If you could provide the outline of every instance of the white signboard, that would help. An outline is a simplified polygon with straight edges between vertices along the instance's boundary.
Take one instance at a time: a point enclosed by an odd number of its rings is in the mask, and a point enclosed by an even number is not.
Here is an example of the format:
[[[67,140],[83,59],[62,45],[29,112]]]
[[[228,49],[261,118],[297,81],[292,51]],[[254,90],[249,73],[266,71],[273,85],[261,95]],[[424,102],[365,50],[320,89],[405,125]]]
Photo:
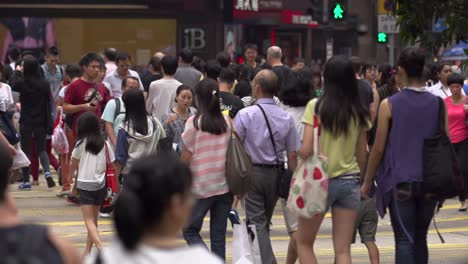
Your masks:
[[[400,32],[400,30],[398,26],[397,25],[397,17],[395,16],[389,15],[383,14],[385,15],[378,15],[378,32],[383,32],[389,34],[396,34]]]

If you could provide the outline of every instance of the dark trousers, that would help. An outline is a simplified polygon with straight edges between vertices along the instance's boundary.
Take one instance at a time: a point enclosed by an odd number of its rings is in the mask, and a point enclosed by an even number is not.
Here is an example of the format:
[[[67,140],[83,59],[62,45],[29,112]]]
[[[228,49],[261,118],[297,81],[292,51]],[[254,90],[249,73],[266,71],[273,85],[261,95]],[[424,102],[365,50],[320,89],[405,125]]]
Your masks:
[[[435,200],[429,199],[421,195],[413,195],[411,192],[404,195],[398,195],[397,201],[392,201],[390,208],[390,213],[392,226],[395,238],[395,264],[428,264],[427,234],[430,223],[433,217],[436,204]],[[404,231],[403,226],[414,241],[414,243],[412,243]],[[401,222],[398,216],[400,216]]]
[[[36,152],[38,153],[39,159],[44,170],[44,173],[50,172],[49,158],[46,151],[46,128],[28,126],[23,124],[20,126],[21,144],[21,148],[30,161],[31,159],[30,151],[33,135],[35,139]],[[22,169],[23,175],[23,182],[29,182],[30,178],[29,172],[30,168],[26,167]]]
[[[198,245],[200,244],[206,246],[201,237],[200,232],[202,228],[204,218],[210,210],[210,229],[211,251],[225,261],[227,220],[233,201],[233,196],[230,192],[225,194],[219,195],[197,200],[192,212],[191,218],[189,223],[182,233],[188,245]]]
[[[459,196],[459,201],[465,201],[468,197],[468,139],[465,139],[465,140],[459,143],[457,143],[453,144],[454,148],[460,168],[462,176],[464,180],[464,190]]]
[[[245,199],[246,215],[250,224],[254,224],[256,227],[262,261],[263,264],[268,264],[277,263],[273,251],[270,238],[270,225],[273,214],[278,198],[276,193],[277,169],[271,168],[267,168],[253,167],[254,179],[254,186]]]

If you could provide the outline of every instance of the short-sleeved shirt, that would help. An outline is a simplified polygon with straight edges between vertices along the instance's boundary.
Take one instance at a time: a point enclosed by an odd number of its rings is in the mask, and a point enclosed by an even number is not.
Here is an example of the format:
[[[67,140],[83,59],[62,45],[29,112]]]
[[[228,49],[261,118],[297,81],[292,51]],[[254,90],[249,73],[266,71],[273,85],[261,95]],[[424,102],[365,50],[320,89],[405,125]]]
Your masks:
[[[85,140],[78,142],[73,150],[72,154],[72,158],[79,160],[78,176],[77,181],[77,188],[88,191],[96,191],[101,189],[105,187],[106,159],[106,149],[105,145],[97,155],[90,152],[86,151],[86,145],[87,141]],[[110,162],[114,162],[115,158],[112,148],[109,143],[105,142],[107,145],[109,156]]]
[[[123,93],[122,90],[122,82],[124,78],[124,77],[120,76],[116,69],[107,75],[106,76],[104,80],[104,82],[105,82],[109,83],[114,97],[121,97]],[[140,90],[143,90],[143,85],[137,72],[132,70],[128,70],[128,76],[132,76],[138,79],[140,88]]]
[[[466,123],[468,117],[464,108],[464,102],[457,104],[453,104],[451,97],[446,97],[445,102],[447,107],[448,123],[450,137],[451,143],[459,143],[463,141],[468,138],[468,127]]]
[[[369,107],[372,102],[373,104],[374,98],[372,88],[368,82],[367,81],[358,79],[357,81],[358,87],[358,91],[360,99],[363,104],[365,108],[369,110]]]
[[[165,113],[175,105],[176,89],[183,84],[174,79],[161,79],[151,83],[146,104],[147,104],[147,112],[160,120]]]
[[[323,154],[328,157],[328,174],[331,179],[342,175],[360,172],[355,154],[359,135],[362,130],[369,130],[371,126],[370,121],[367,123],[366,127],[360,127],[357,120],[355,121],[350,121],[347,135],[342,134],[338,135],[334,135],[322,126],[320,136],[320,149]],[[304,114],[303,123],[314,126],[314,117],[316,100],[311,100],[308,104]]]
[[[192,159],[190,163],[190,167],[193,173],[193,179],[192,190],[197,198],[206,198],[227,193],[229,190],[226,180],[225,167],[228,144],[230,136],[230,127],[227,118],[225,118],[228,128],[225,133],[218,135],[212,134],[201,130],[201,116],[200,116],[197,130],[194,125],[194,116],[188,119],[185,125],[185,129],[182,135],[182,139],[187,150],[192,153]]]
[[[220,91],[219,94],[220,102],[220,106],[222,111],[228,111],[229,115],[231,118],[235,118],[235,117],[238,112],[239,111],[244,108],[244,105],[241,99],[240,99],[234,95],[228,92]]]
[[[168,113],[164,114],[161,120],[162,120],[164,129],[166,134],[166,137],[172,138],[172,140],[173,144],[177,144],[177,149],[175,150],[179,153],[183,150],[183,146],[182,133],[183,133],[185,128],[186,120],[182,119],[181,116],[176,113],[171,109]],[[169,116],[171,114],[176,114],[178,118],[167,124],[164,123]],[[197,113],[197,109],[191,107],[188,109],[189,113],[189,118]]]
[[[91,98],[96,87],[96,84],[87,82],[81,79],[78,79],[69,85],[65,93],[64,103],[75,105],[79,105],[88,103]],[[110,98],[104,85],[100,84],[98,86],[98,91],[94,97],[93,101],[96,106],[95,114],[99,117],[101,114]],[[73,113],[73,117],[72,129],[76,135],[76,124],[79,117],[85,111],[79,111],[81,112]]]
[[[116,137],[118,134],[119,126],[125,118],[125,106],[123,102],[122,98],[116,98],[114,101],[114,99],[109,101],[106,106],[103,113],[101,118],[102,120],[113,124],[113,129]],[[119,113],[116,113],[116,101],[119,103],[120,107]]]

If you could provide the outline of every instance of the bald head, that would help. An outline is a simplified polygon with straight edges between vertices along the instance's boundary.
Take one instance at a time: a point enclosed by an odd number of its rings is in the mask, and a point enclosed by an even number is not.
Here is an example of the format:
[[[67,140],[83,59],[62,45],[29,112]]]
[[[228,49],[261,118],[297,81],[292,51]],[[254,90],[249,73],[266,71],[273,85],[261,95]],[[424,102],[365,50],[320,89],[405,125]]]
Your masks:
[[[255,85],[259,87],[261,91],[262,94],[266,97],[272,97],[277,93],[278,89],[278,79],[277,75],[271,70],[267,69],[265,70],[261,70],[255,77],[253,81]]]
[[[160,61],[162,60],[165,55],[165,54],[161,52],[157,52],[153,54],[153,57],[158,59]]]
[[[276,46],[271,46],[267,51],[267,60],[270,65],[274,67],[274,66],[278,66],[282,65],[281,61],[282,55],[282,51],[280,47]]]

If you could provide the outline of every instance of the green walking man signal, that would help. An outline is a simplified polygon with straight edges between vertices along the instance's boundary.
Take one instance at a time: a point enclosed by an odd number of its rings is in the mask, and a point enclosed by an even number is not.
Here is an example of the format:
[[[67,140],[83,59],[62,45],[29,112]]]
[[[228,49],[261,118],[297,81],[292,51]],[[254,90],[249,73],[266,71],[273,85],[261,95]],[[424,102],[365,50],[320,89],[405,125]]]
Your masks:
[[[386,43],[387,41],[387,34],[383,32],[379,32],[377,38],[378,36],[378,42],[381,43]]]
[[[336,3],[333,9],[333,16],[334,20],[342,20],[344,17],[344,12],[345,12],[341,4],[340,3]]]

